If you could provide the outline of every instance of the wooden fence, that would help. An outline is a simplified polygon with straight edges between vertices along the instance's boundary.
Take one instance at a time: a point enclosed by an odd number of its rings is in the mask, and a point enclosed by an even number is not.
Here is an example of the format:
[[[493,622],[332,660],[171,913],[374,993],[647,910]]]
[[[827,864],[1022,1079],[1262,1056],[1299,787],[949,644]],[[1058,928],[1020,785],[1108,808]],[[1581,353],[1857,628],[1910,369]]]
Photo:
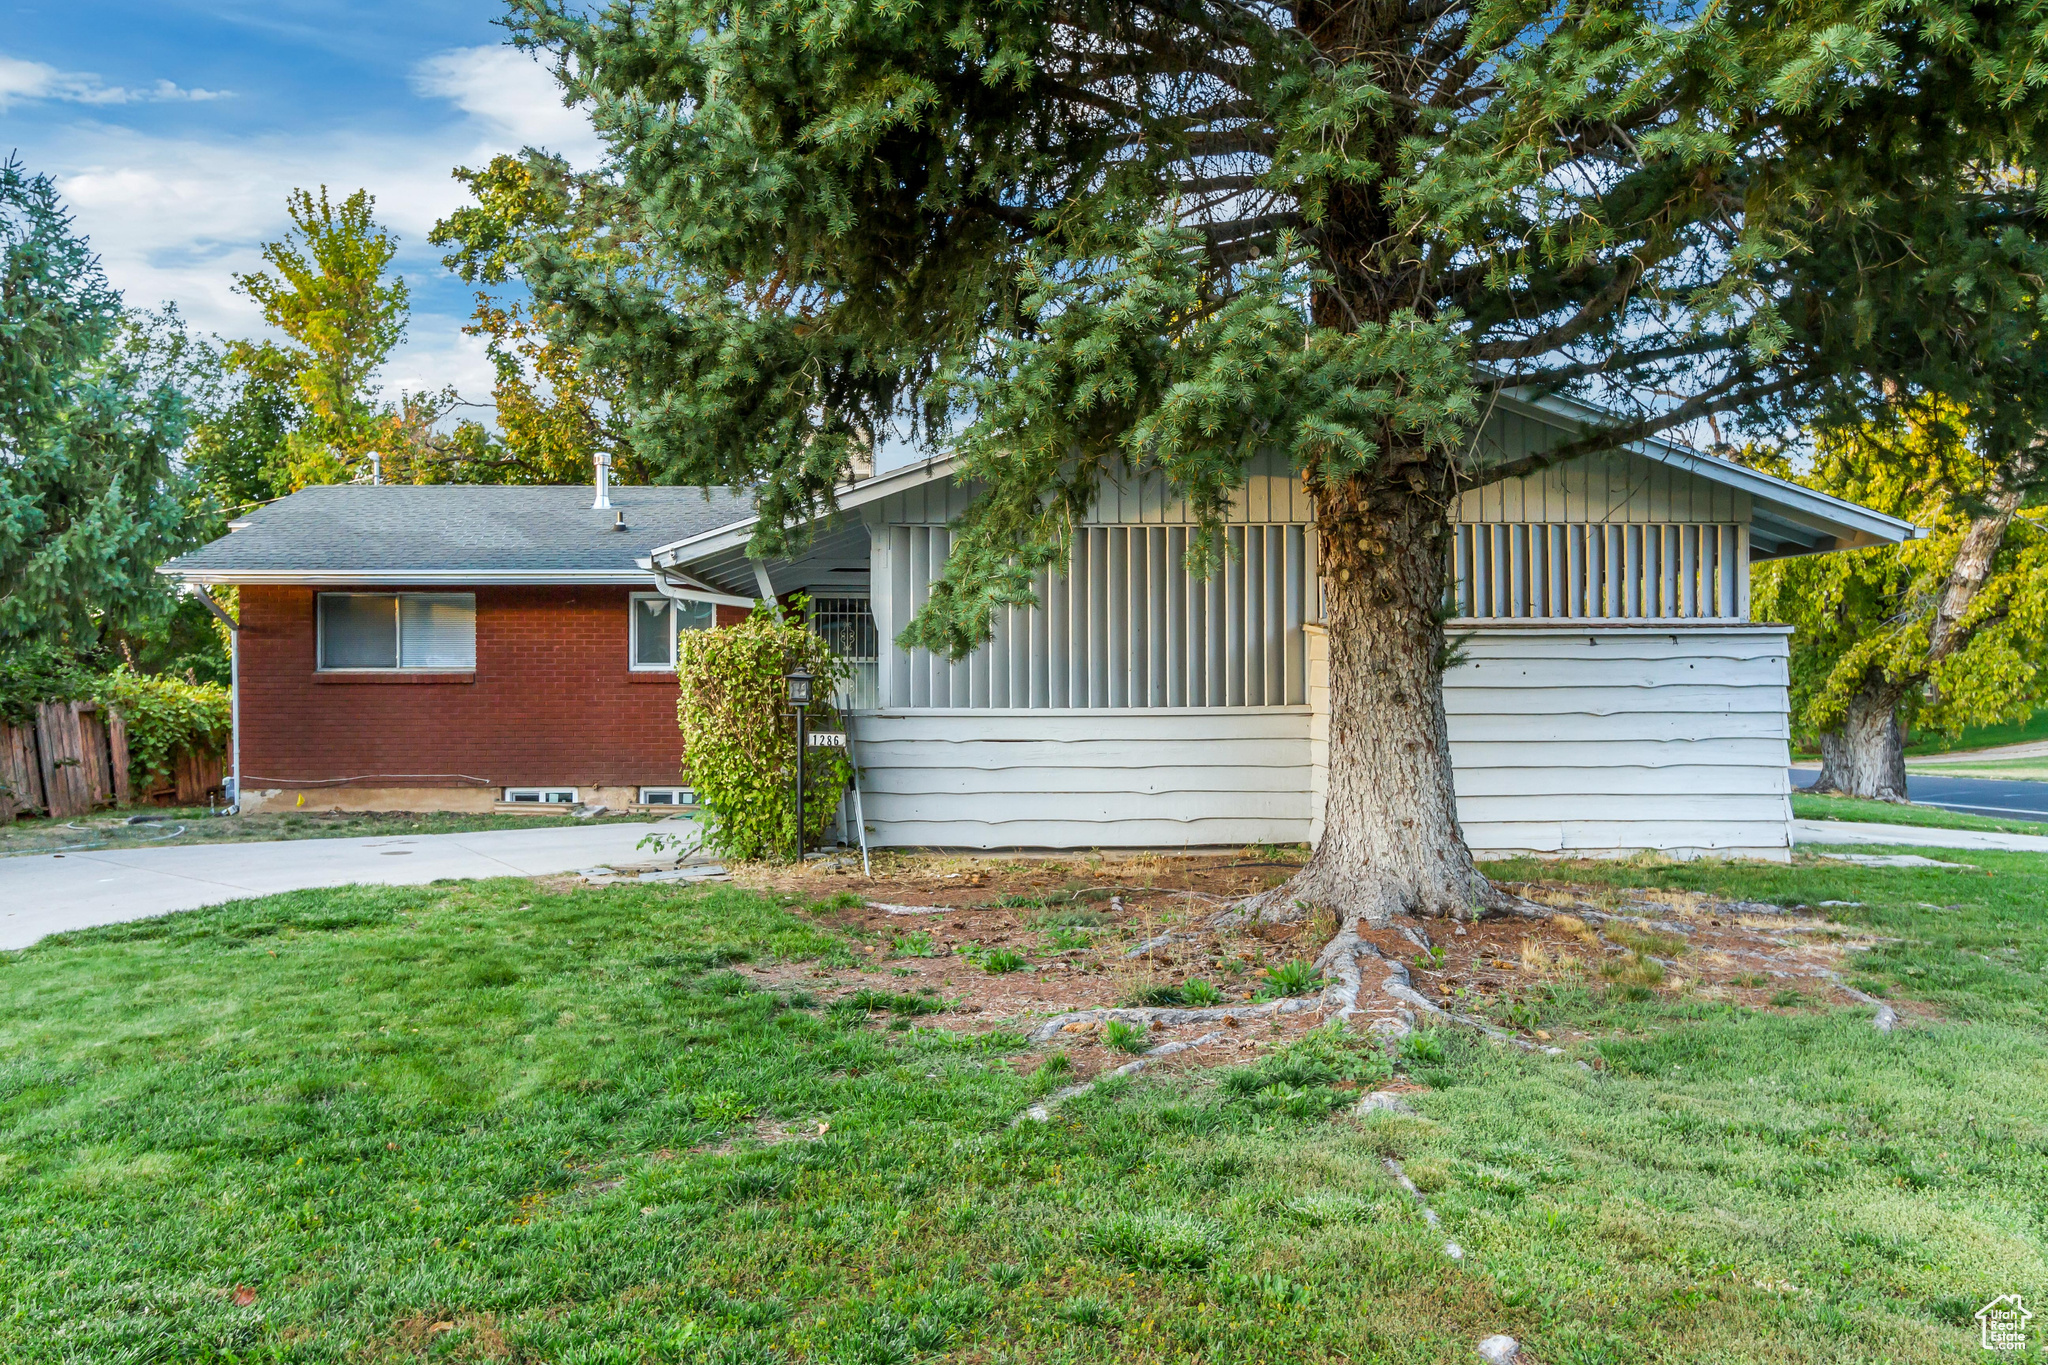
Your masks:
[[[105,805],[127,806],[138,796],[131,789],[127,732],[120,714],[88,702],[52,702],[39,705],[31,725],[0,725],[0,824],[21,814],[40,812],[55,818],[71,818]],[[222,783],[222,759],[215,753],[187,750],[176,754],[172,784],[139,794],[150,800],[174,799],[180,804],[199,804]]]

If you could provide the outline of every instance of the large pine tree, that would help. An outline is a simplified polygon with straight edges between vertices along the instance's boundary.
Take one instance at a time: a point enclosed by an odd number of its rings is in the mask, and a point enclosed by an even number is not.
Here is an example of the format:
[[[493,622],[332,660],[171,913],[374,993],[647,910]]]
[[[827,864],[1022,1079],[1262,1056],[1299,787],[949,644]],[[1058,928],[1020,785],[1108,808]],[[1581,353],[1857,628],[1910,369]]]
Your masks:
[[[121,298],[107,281],[85,238],[76,231],[51,182],[10,159],[0,164],[0,650],[33,641],[89,648],[107,629],[165,615],[171,602],[154,567],[186,544],[191,527],[175,458],[189,431],[184,396],[129,340]]]
[[[1781,424],[1807,404],[1862,402],[1872,358],[1937,384],[1987,375],[1986,297],[2033,297],[2026,281],[2044,38],[2020,4],[1684,4],[1604,0],[1305,0],[1290,7],[1215,0],[1090,0],[1024,6],[980,0],[654,0],[583,12],[541,0],[513,0],[516,40],[555,52],[567,94],[590,101],[614,151],[605,177],[622,209],[616,233],[577,243],[537,240],[522,272],[590,363],[624,379],[639,451],[664,477],[758,487],[764,552],[831,501],[831,490],[888,425],[908,419],[986,490],[960,520],[945,572],[908,638],[959,655],[988,636],[992,605],[1028,599],[1031,571],[1064,556],[1062,529],[1106,476],[1127,469],[1163,474],[1213,524],[1255,455],[1284,454],[1315,498],[1329,637],[1332,735],[1325,837],[1304,872],[1275,895],[1377,919],[1397,910],[1458,914],[1495,899],[1457,831],[1441,692],[1447,506],[1461,490],[1535,467],[1483,461],[1469,437],[1495,391],[1578,392],[1618,412],[1612,425],[1541,460],[1700,420]],[[1928,242],[1978,273],[1925,306],[1902,296]]]

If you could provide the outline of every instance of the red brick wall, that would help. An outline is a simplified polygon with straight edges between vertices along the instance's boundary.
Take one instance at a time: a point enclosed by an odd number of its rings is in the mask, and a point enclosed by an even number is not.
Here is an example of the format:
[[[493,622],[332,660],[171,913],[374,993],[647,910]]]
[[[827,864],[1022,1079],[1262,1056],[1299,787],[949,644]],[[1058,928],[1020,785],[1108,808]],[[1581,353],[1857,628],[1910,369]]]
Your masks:
[[[245,785],[252,789],[375,776],[360,785],[479,786],[456,775],[482,779],[490,786],[574,785],[579,787],[657,785],[678,781],[681,755],[676,713],[678,691],[673,675],[629,671],[629,588],[477,588],[476,668],[472,674],[320,675],[315,671],[315,589],[245,586],[240,591],[241,758]],[[745,615],[739,608],[719,607],[719,625],[733,624]]]

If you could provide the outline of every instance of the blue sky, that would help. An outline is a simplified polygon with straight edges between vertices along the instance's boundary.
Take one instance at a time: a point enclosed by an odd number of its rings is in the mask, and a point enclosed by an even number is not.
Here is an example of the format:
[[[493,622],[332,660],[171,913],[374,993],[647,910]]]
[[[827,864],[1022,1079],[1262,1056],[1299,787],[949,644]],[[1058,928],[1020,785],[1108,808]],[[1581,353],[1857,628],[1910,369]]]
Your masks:
[[[325,184],[338,195],[363,187],[376,196],[378,216],[401,239],[398,263],[412,290],[413,315],[407,341],[382,375],[388,390],[458,384],[470,398],[486,398],[490,372],[479,343],[459,333],[473,300],[424,240],[432,223],[464,199],[449,171],[528,144],[548,147],[589,166],[600,150],[585,120],[561,106],[553,81],[539,64],[505,46],[495,3],[236,0],[232,3],[19,3],[0,2],[0,155],[11,150],[32,170],[52,175],[111,278],[133,306],[175,301],[200,331],[257,335],[261,319],[232,289],[232,274],[257,268],[261,243],[282,233],[286,192]]]

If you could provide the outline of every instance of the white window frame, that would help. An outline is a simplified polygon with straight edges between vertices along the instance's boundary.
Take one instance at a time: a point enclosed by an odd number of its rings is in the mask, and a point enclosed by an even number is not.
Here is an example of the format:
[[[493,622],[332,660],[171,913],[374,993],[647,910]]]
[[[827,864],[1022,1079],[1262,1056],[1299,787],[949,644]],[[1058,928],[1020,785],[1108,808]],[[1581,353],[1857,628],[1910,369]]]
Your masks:
[[[698,805],[694,789],[687,786],[643,786],[639,788],[637,804],[670,806],[678,808],[693,807]],[[661,801],[651,800],[652,795],[657,793],[667,794],[669,799]]]
[[[639,641],[644,619],[639,604],[649,600],[666,602],[670,608],[670,622],[675,622],[676,600],[661,593],[632,593],[629,600],[628,662],[631,671],[645,673],[674,673],[676,666],[676,629],[671,629],[667,662],[658,664],[640,662]],[[712,609],[712,628],[716,626],[716,608],[713,604]]]
[[[501,804],[540,805],[560,805],[571,806],[580,804],[578,789],[573,787],[545,787],[508,787],[503,789]]]
[[[433,673],[466,674],[475,672],[476,593],[472,592],[445,592],[423,593],[360,591],[320,591],[315,593],[316,672],[336,674],[368,674]],[[323,600],[332,597],[369,597],[390,599],[393,603],[394,665],[388,666],[328,667],[325,662],[325,612],[322,606]],[[400,600],[407,598],[446,598],[450,597],[468,598],[471,610],[471,657],[469,663],[462,665],[407,665],[403,663],[404,652],[402,630],[403,611]]]

